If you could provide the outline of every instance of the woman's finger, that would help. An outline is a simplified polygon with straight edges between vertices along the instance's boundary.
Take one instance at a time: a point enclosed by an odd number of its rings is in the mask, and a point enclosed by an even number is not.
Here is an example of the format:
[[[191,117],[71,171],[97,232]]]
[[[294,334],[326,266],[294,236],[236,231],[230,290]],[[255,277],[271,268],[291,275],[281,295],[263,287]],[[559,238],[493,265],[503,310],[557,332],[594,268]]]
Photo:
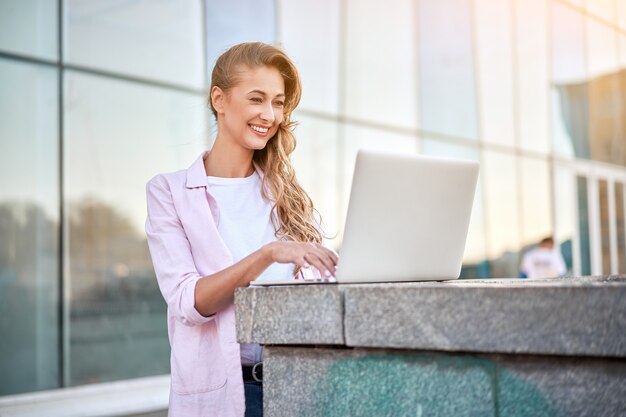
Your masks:
[[[324,263],[317,255],[314,251],[310,251],[305,255],[305,259],[319,271],[322,277],[330,277],[333,273],[333,271],[329,270]]]
[[[330,251],[329,251],[325,248],[317,248],[315,252],[318,257],[324,264],[327,270],[331,272],[333,275],[336,269],[336,263],[331,255]]]
[[[324,246],[321,244],[316,244],[316,247],[320,250],[324,252],[324,254],[332,259],[333,264],[337,264],[337,263],[339,259],[338,254],[333,250]]]

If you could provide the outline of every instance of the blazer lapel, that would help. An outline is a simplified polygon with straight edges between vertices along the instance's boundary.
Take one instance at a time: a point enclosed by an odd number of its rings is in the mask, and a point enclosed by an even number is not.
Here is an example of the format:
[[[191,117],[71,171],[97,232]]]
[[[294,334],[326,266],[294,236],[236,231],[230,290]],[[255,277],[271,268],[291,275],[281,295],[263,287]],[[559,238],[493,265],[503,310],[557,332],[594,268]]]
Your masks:
[[[220,216],[219,208],[216,201],[209,192],[204,161],[209,152],[203,152],[187,170],[186,186],[187,190],[187,198],[190,210],[196,223],[201,227],[199,236],[203,244],[211,244],[210,241],[214,240],[213,244],[218,243],[232,260],[232,255],[230,251],[219,234],[217,227]]]

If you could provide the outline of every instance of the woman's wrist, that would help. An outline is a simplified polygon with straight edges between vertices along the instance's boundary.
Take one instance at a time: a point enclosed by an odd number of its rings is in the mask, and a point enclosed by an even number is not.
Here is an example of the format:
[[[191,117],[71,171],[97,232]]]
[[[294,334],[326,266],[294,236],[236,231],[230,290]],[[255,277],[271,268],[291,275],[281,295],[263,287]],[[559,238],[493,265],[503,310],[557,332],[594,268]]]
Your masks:
[[[274,257],[274,242],[270,242],[261,247],[261,251],[263,259],[269,264],[271,264],[275,262]]]

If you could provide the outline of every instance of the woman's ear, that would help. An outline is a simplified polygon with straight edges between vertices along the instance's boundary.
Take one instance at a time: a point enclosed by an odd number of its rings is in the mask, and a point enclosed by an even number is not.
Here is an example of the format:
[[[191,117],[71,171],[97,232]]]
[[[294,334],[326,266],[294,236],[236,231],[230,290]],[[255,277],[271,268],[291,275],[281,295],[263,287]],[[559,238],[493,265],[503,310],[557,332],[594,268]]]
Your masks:
[[[218,113],[222,113],[223,111],[223,107],[225,96],[223,90],[222,91],[220,87],[214,86],[211,90],[210,96],[212,105],[216,112]]]

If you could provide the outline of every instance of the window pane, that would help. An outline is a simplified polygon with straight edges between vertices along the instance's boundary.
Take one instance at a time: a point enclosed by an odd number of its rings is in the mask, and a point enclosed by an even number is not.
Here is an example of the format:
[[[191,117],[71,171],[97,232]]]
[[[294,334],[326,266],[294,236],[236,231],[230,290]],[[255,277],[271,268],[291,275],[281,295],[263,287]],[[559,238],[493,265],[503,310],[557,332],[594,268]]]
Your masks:
[[[52,60],[58,60],[57,36],[58,26],[57,1],[41,0],[0,0],[0,50]]]
[[[626,35],[620,34],[618,39],[619,45],[619,50],[618,54],[620,59],[619,68],[621,69],[626,68]]]
[[[611,23],[615,23],[615,1],[619,0],[586,0],[586,7],[589,13],[599,17]]]
[[[315,206],[322,217],[324,231],[328,237],[338,236],[339,228],[338,216],[339,212],[338,139],[339,124],[335,121],[330,121],[301,114],[297,114],[295,118],[298,122],[298,126],[296,130],[297,145],[292,157],[298,180],[313,200]],[[330,239],[330,245],[338,247],[337,239]]]
[[[553,191],[554,193],[555,215],[555,237],[556,243],[560,248],[566,264],[567,268],[570,273],[575,273],[573,263],[574,239],[578,232],[576,231],[577,225],[575,217],[575,210],[571,208],[577,203],[577,188],[576,177],[568,170],[557,167],[555,170]]]
[[[0,344],[0,396],[57,387],[59,378],[59,358],[58,293],[59,281],[58,214],[59,210],[58,117],[57,73],[55,69],[0,59],[0,112],[2,119],[0,126],[0,331],[2,337]]]
[[[626,0],[615,0],[616,1],[617,19],[617,23],[620,29],[622,30],[626,30]]]
[[[391,8],[387,3],[376,1],[351,0],[347,2],[347,51],[345,72],[346,88],[346,111],[348,115],[357,118],[413,128],[417,126],[417,82],[415,61],[416,55],[415,37],[413,31],[416,11],[411,0],[396,0]],[[372,30],[372,22],[375,22],[376,30]]]
[[[588,57],[590,77],[595,77],[615,72],[618,68],[617,49],[617,34],[613,29],[608,27],[592,18],[587,17],[587,27]]]
[[[516,47],[517,57],[516,61],[517,93],[518,97],[517,110],[519,137],[519,145],[524,149],[545,153],[550,150],[549,137],[549,84],[548,23],[547,15],[548,3],[544,0],[513,1],[515,7]]]
[[[615,183],[616,199],[616,216],[617,238],[617,249],[618,269],[618,273],[622,274],[626,274],[626,225],[625,221],[626,215],[626,192],[626,184],[617,182]]]
[[[344,139],[340,149],[341,176],[339,184],[340,188],[340,213],[339,220],[341,233],[343,233],[343,227],[345,220],[356,157],[357,153],[359,149],[366,149],[399,153],[417,154],[417,141],[415,136],[350,124],[346,124],[341,127],[342,131],[340,137]]]
[[[590,241],[589,232],[589,212],[587,191],[587,179],[581,176],[577,177],[578,201],[579,228],[580,244],[581,271],[582,275],[591,275]]]
[[[474,139],[478,138],[474,76],[472,52],[472,39],[469,1],[442,0],[438,1],[419,0],[419,44],[420,102],[420,120],[423,130]]]
[[[474,0],[474,7],[477,56],[479,72],[478,76],[481,128],[482,139],[486,142],[514,146],[514,120],[513,73],[511,48],[512,44],[511,33],[511,8],[510,1],[496,0]]]
[[[165,303],[158,289],[144,234],[145,208],[145,184],[155,173],[187,168],[204,148],[207,116],[204,97],[68,72],[65,82],[66,106],[64,110],[66,132],[65,149],[66,233],[69,252],[70,311],[69,336],[69,381],[70,385],[166,373],[169,369],[169,347],[166,334]]]
[[[623,106],[621,102],[621,76],[619,71],[617,33],[613,30],[589,18],[588,23],[588,43],[589,62],[592,79],[589,83],[589,123],[592,159],[617,164],[626,165],[626,147],[622,138]]]
[[[521,173],[522,199],[521,203],[522,215],[522,230],[521,234],[522,242],[524,246],[538,243],[543,238],[552,235],[552,226],[551,215],[552,211],[549,166],[547,160],[523,157],[521,159]]]
[[[513,155],[489,150],[485,150],[483,154],[483,162],[481,170],[485,188],[485,216],[488,220],[487,229],[487,243],[488,255],[492,265],[491,276],[513,278],[518,276],[520,240],[519,233],[519,208],[517,188],[516,160]]]
[[[276,38],[275,31],[275,7],[274,0],[231,0],[227,1],[213,0],[205,0],[206,16],[206,22],[208,77],[209,81],[212,69],[218,56],[228,48],[241,42],[258,41],[273,44]]]
[[[478,182],[474,199],[461,274],[461,278],[480,278],[489,276],[489,270],[486,253],[484,213],[482,194],[482,173],[480,173]],[[480,159],[478,149],[470,147],[448,143],[436,140],[424,139],[422,142],[422,150],[425,155],[479,161]]]
[[[590,154],[588,135],[588,99],[587,76],[585,56],[585,30],[583,17],[580,12],[555,0],[552,5],[552,78],[553,130],[553,144],[555,153],[568,157],[589,158]]]
[[[610,244],[609,217],[608,184],[606,180],[599,180],[598,183],[599,192],[600,222],[600,231],[602,255],[602,274],[611,274]]]
[[[204,85],[202,39],[202,25],[201,4],[197,2],[181,2],[170,0],[155,2],[112,2],[105,0],[88,1],[80,0],[65,0],[64,59],[69,63],[163,81],[201,89]]]
[[[334,0],[303,2],[299,0],[287,0],[281,2],[280,13],[281,32],[284,46],[290,57],[294,60],[302,78],[303,90],[300,108],[308,109],[326,113],[338,114],[339,80],[339,7],[340,3]]]

